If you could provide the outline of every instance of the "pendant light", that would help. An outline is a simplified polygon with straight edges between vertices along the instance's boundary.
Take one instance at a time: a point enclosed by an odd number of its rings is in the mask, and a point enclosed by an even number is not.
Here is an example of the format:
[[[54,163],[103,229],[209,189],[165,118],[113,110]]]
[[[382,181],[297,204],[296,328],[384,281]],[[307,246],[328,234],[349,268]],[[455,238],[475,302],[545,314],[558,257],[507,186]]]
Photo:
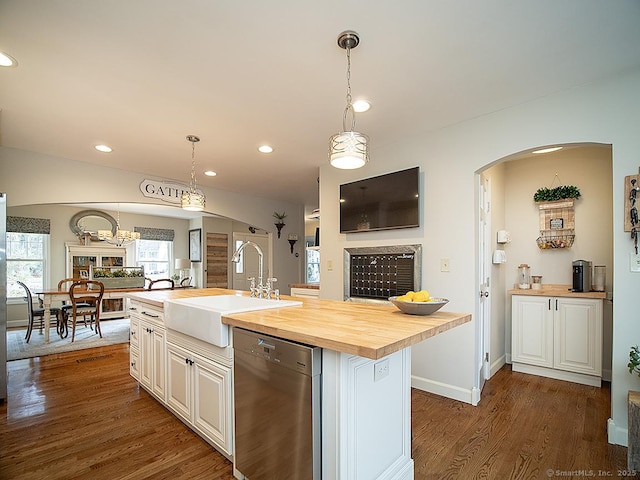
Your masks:
[[[365,135],[355,131],[355,113],[352,103],[350,79],[350,74],[351,64],[350,55],[351,49],[356,47],[359,43],[359,37],[357,33],[353,31],[344,31],[338,37],[337,43],[340,47],[346,50],[347,60],[347,83],[346,106],[343,116],[343,131],[330,137],[329,156],[329,160],[332,166],[342,169],[355,169],[363,166],[369,161],[369,153],[368,148],[369,138]],[[350,115],[351,119],[351,126],[349,130],[347,128],[347,120]]]
[[[205,197],[203,193],[198,191],[197,188],[195,168],[195,143],[200,141],[199,137],[193,135],[189,135],[185,138],[192,143],[192,155],[191,176],[189,190],[188,192],[183,192],[181,198],[181,205],[182,209],[190,211],[203,211],[205,207]]]
[[[139,232],[124,230],[120,228],[119,208],[119,204],[118,206],[116,224],[116,233],[114,238],[112,230],[98,230],[97,232],[99,240],[108,242],[119,247],[127,246],[136,240],[140,240],[140,234]]]

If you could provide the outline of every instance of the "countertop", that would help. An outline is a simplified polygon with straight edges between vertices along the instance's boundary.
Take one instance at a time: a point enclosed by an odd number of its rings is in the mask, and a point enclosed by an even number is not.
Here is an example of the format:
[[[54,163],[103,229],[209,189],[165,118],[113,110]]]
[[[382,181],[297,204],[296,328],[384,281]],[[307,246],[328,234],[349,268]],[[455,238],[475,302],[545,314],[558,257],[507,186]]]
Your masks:
[[[304,284],[289,284],[288,286],[291,288],[298,288],[315,289],[319,289],[319,284],[310,284],[306,283]]]
[[[514,289],[508,290],[507,294],[516,295],[543,296],[564,297],[602,299],[606,299],[606,292],[597,292],[593,291],[585,292],[571,292],[572,285],[556,284],[542,284],[542,288],[538,290],[530,289]]]
[[[298,306],[232,314],[221,319],[225,324],[357,356],[373,359],[379,359],[455,327],[471,321],[471,314],[440,311],[428,316],[405,315],[390,303],[369,304],[287,296],[283,295],[282,299],[301,301],[302,305]],[[202,289],[152,291],[129,293],[129,298],[163,309],[163,301],[178,298],[231,294],[248,295],[248,292],[214,288]]]

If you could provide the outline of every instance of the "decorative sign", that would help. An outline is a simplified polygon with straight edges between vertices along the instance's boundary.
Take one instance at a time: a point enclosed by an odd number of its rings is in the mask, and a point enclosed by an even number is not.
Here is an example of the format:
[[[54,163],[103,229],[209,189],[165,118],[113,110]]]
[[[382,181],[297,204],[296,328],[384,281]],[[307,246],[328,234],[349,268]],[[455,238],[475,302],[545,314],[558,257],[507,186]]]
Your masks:
[[[550,229],[553,230],[560,230],[564,228],[564,222],[563,218],[554,218],[550,220]]]
[[[189,191],[189,186],[183,184],[145,179],[140,183],[140,191],[145,197],[158,199],[173,204],[180,204],[182,194]],[[197,189],[198,193],[204,194],[201,189]]]

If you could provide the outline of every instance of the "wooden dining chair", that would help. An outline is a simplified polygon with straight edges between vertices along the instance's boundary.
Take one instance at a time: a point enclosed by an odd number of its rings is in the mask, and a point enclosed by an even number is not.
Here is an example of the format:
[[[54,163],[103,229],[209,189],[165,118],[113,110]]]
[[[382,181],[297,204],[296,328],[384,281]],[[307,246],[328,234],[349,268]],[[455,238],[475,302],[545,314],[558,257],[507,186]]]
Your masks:
[[[74,342],[77,319],[81,315],[86,322],[86,317],[90,317],[89,325],[91,329],[93,321],[95,321],[95,331],[102,337],[100,326],[100,310],[103,294],[104,296],[104,284],[100,282],[91,280],[76,280],[71,285],[69,289],[69,295],[72,306],[71,312],[72,320],[72,342]]]
[[[164,278],[162,279],[152,280],[149,284],[147,288],[150,290],[153,289],[173,289],[175,288],[175,284],[173,280],[169,278]]]
[[[69,301],[63,300],[60,308],[61,316],[61,320],[60,336],[65,339],[68,335],[68,322],[73,306],[70,300]],[[58,282],[58,291],[68,291],[72,283],[79,280],[75,278],[66,278]],[[86,317],[83,317],[85,325],[86,327]],[[83,307],[91,305],[89,304],[84,304]]]
[[[27,303],[28,315],[28,324],[25,339],[27,343],[29,342],[36,318],[40,318],[40,332],[42,333],[44,326],[44,322],[45,308],[34,308],[33,303],[33,297],[31,292],[27,285],[20,281],[15,282],[25,290],[25,299]],[[61,312],[59,308],[51,306],[50,311],[51,318],[56,318],[56,328],[58,332],[62,336],[60,332],[61,326]]]

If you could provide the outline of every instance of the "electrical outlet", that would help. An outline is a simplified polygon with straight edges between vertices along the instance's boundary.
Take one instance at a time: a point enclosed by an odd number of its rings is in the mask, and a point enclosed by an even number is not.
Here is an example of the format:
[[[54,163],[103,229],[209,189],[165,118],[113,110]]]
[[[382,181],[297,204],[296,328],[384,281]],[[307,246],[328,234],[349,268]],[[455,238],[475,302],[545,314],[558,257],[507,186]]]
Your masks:
[[[630,253],[630,272],[636,273],[640,273],[640,254]]]
[[[449,258],[441,258],[440,262],[441,272],[450,272],[450,262]]]
[[[390,362],[388,358],[374,364],[374,383],[388,376],[389,374],[389,364]]]

